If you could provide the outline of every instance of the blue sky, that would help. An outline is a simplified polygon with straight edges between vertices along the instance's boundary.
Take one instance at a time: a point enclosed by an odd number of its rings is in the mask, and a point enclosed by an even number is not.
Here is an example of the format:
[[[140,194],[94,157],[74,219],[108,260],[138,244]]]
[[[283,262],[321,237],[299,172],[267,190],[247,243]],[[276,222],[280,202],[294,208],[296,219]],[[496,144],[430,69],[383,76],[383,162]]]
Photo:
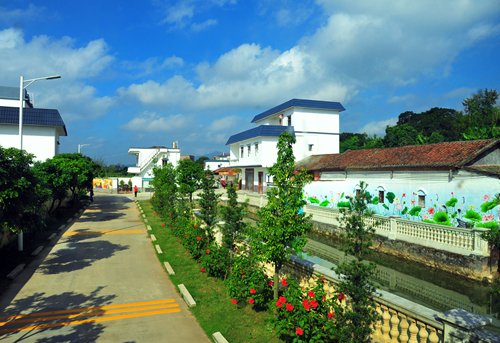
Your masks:
[[[68,136],[61,139],[61,152],[76,152],[78,144],[91,144],[81,151],[91,157],[103,157],[108,164],[133,163],[136,158],[127,154],[128,148],[157,145],[171,146],[177,140],[183,154],[201,155],[216,151],[229,151],[225,143],[230,135],[252,127],[251,120],[258,113],[293,98],[299,98],[341,102],[347,110],[341,114],[341,131],[383,134],[385,126],[394,124],[399,114],[409,110],[419,112],[435,107],[462,109],[461,101],[481,88],[500,89],[500,2],[496,0],[469,1],[465,0],[318,0],[314,1],[264,0],[247,1],[229,0],[61,1],[0,0],[0,83],[4,86],[19,86],[19,77],[33,78],[59,74],[62,79],[36,82],[27,89],[35,96],[35,107],[58,109],[67,125]]]

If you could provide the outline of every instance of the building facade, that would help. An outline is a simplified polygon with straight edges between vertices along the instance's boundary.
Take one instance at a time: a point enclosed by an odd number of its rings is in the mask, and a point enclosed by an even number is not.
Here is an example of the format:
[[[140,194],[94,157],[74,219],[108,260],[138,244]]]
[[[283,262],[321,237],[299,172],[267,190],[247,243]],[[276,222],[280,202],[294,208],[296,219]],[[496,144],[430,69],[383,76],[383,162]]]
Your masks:
[[[265,193],[268,187],[272,185],[272,180],[266,169],[275,163],[277,158],[277,151],[276,147],[279,135],[286,130],[294,135],[297,141],[292,150],[297,160],[313,155],[339,152],[339,113],[346,109],[338,102],[332,102],[297,99],[292,99],[255,116],[252,122],[256,124],[255,128],[232,135],[225,144],[230,146],[230,167],[242,170],[242,188],[251,192]]]

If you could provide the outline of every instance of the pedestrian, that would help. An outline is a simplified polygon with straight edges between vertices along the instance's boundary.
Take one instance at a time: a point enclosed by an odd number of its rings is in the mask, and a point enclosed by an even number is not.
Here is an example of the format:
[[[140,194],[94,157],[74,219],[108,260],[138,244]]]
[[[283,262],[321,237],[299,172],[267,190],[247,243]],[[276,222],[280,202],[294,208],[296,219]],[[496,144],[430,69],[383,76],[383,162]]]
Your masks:
[[[224,180],[222,180],[222,185],[225,190],[226,182],[225,180]]]
[[[138,189],[137,185],[135,185],[134,188],[135,197],[137,197]]]
[[[233,182],[231,179],[230,184],[230,188],[233,188]]]

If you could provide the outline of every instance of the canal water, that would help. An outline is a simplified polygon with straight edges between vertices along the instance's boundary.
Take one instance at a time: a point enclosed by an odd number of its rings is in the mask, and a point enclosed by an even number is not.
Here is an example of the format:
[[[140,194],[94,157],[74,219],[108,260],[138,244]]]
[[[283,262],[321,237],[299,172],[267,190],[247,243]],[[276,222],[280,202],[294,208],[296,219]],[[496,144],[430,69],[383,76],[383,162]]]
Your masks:
[[[435,269],[421,264],[378,252],[372,251],[366,259],[377,264],[377,270],[374,280],[383,289],[414,302],[441,312],[456,308],[461,308],[470,312],[485,316],[489,314],[489,307],[485,303],[489,300],[488,285],[456,275]],[[308,234],[309,241],[303,251],[308,255],[302,256],[312,262],[328,268],[334,268],[341,263],[352,258],[344,254],[342,250],[343,241],[337,238],[314,232]],[[245,220],[255,226],[255,220],[248,218]]]

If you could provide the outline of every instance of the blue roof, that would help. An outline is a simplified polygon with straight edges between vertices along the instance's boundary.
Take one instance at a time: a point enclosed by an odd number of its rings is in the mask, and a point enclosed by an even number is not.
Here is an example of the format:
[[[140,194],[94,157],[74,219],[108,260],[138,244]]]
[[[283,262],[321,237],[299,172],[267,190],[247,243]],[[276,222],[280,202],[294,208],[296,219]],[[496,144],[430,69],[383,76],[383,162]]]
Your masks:
[[[270,125],[262,125],[257,127],[256,127],[240,133],[231,136],[228,140],[226,144],[227,145],[242,141],[256,137],[262,136],[275,137],[279,137],[280,134],[285,131],[289,128],[293,129],[293,127],[286,126]]]
[[[23,125],[30,125],[47,126],[62,127],[64,130],[66,136],[67,134],[65,124],[62,119],[57,109],[24,108],[23,109]],[[19,125],[19,107],[8,107],[0,106],[0,124],[12,124]]]
[[[319,101],[313,100],[293,99],[257,115],[253,118],[252,123],[267,117],[271,115],[284,110],[291,107],[298,107],[319,109],[338,110],[340,112],[346,109],[338,102]]]

